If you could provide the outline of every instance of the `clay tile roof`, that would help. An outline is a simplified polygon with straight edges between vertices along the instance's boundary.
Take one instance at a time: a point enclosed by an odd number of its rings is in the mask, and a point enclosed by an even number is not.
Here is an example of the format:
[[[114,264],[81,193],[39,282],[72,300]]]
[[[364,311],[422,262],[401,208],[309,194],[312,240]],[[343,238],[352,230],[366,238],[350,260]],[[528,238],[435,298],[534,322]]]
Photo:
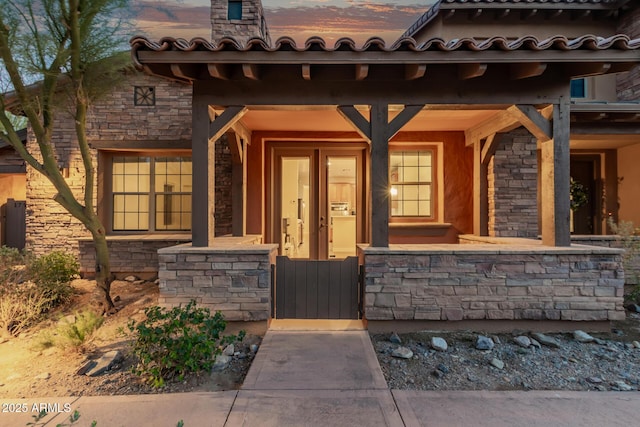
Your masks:
[[[153,42],[142,36],[136,36],[130,40],[134,61],[138,51],[181,51],[185,52],[198,51],[220,52],[225,51],[250,52],[283,52],[287,51],[308,52],[331,52],[340,51],[363,52],[380,51],[384,52],[405,51],[425,52],[430,51],[450,52],[462,50],[471,51],[499,50],[504,51],[529,50],[533,51],[556,50],[604,50],[608,49],[629,50],[640,49],[640,39],[632,39],[624,33],[605,38],[591,35],[586,35],[571,39],[561,35],[540,39],[533,36],[525,36],[514,40],[498,36],[482,40],[470,38],[451,39],[447,41],[441,38],[433,38],[419,44],[412,38],[402,38],[388,47],[383,39],[375,37],[369,39],[359,46],[351,38],[341,38],[332,46],[328,46],[325,40],[320,37],[311,37],[300,47],[291,37],[281,37],[271,45],[259,38],[251,38],[244,45],[231,37],[226,37],[214,42],[199,38],[188,40],[168,37],[163,38],[158,42]]]

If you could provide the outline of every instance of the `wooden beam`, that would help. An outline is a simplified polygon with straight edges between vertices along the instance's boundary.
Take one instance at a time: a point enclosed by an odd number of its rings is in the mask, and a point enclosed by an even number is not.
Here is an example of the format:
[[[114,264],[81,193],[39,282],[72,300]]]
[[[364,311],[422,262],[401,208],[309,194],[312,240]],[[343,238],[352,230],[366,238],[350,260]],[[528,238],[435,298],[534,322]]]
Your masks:
[[[456,10],[452,9],[450,9],[444,14],[443,19],[446,20],[451,19],[455,14]]]
[[[242,68],[244,76],[249,79],[254,80],[259,80],[259,72],[258,65],[254,64],[242,64]]]
[[[521,63],[517,64],[510,64],[510,79],[515,80],[523,79],[540,76],[546,71],[547,64],[543,63]]]
[[[460,80],[465,80],[475,78],[484,75],[487,69],[487,64],[482,64],[460,64],[458,67],[458,76]]]
[[[570,197],[569,184],[570,178],[569,173],[570,167],[569,130],[569,103],[562,98],[558,104],[554,104],[553,123],[553,138],[541,144],[541,198],[542,244],[550,246],[571,246],[570,231]]]
[[[548,12],[547,17],[547,19],[553,19],[558,17],[565,11],[562,9],[558,9],[553,11]]]
[[[26,173],[26,164],[21,164],[23,165],[0,165],[0,173],[13,174],[17,174]]]
[[[397,115],[394,118],[389,125],[388,135],[388,139],[392,139],[401,129],[405,125],[412,119],[423,109],[424,105],[408,105]]]
[[[496,134],[492,134],[487,137],[485,141],[482,145],[482,149],[480,155],[480,161],[483,166],[487,166],[491,158],[495,153],[497,142]]]
[[[482,160],[482,155],[483,147],[481,141],[477,141],[474,145],[473,182],[473,231],[475,236],[484,236],[488,235],[488,192],[487,167]]]
[[[179,64],[171,64],[170,67],[171,71],[175,77],[182,79],[191,81],[197,79],[197,74],[196,66],[192,64],[193,65]]]
[[[507,9],[502,10],[497,12],[495,18],[497,20],[505,18],[510,14],[511,10],[507,8]]]
[[[239,135],[234,133],[235,137],[233,141],[230,138],[229,143],[232,155],[232,183],[231,187],[232,197],[232,236],[245,236],[246,232],[247,216],[246,212],[247,188],[247,155],[246,144],[243,148],[243,142]]]
[[[207,64],[207,68],[208,72],[211,77],[223,80],[229,80],[230,74],[230,70],[228,65],[222,64]]]
[[[367,64],[356,64],[355,71],[355,79],[359,81],[364,79],[368,76],[369,70],[369,65]]]
[[[209,132],[209,140],[214,142],[230,129],[248,110],[246,106],[228,106],[214,121],[210,123]]]
[[[371,247],[389,247],[389,242],[389,158],[388,143],[389,139],[388,134],[388,105],[383,103],[372,105],[371,114],[371,161],[370,172],[371,228]]]
[[[483,9],[479,8],[477,9],[469,15],[469,20],[473,21],[481,16],[483,12]]]
[[[209,142],[209,109],[205,98],[200,96],[194,91],[192,102],[192,172],[193,182],[198,184],[193,187],[192,202],[192,246],[197,247],[209,247],[213,245],[215,232],[215,144]]]
[[[536,108],[530,105],[515,105],[508,108],[507,111],[513,115],[525,128],[541,142],[549,140],[553,137],[553,133],[552,124],[539,113]]]
[[[424,64],[407,64],[405,67],[405,80],[413,80],[421,78],[425,75],[427,66]]]
[[[521,18],[522,20],[526,20],[531,18],[538,14],[538,10],[536,9],[532,9],[530,10],[526,10],[521,12]]]
[[[573,64],[565,64],[563,68],[568,77],[582,77],[598,75],[604,74],[608,73],[612,66],[611,63],[577,63]]]
[[[371,133],[371,126],[369,122],[354,106],[342,105],[344,106],[338,106],[337,109],[338,113],[342,115],[353,127],[361,136],[367,140],[367,142],[371,142],[372,138]]]
[[[227,138],[227,141],[231,155],[232,163],[237,164],[242,163],[243,155],[243,146],[241,137],[236,132],[232,130],[228,130],[225,134]]]
[[[124,141],[120,140],[94,140],[89,142],[90,146],[95,149],[132,149],[136,150],[159,149],[191,149],[192,145],[192,140],[128,140]]]
[[[302,76],[304,80],[311,80],[311,65],[309,64],[302,64],[301,68]]]
[[[492,134],[510,131],[521,126],[521,124],[514,118],[512,114],[505,110],[496,114],[490,118],[470,128],[465,131],[466,145],[469,146],[474,142],[485,138]]]

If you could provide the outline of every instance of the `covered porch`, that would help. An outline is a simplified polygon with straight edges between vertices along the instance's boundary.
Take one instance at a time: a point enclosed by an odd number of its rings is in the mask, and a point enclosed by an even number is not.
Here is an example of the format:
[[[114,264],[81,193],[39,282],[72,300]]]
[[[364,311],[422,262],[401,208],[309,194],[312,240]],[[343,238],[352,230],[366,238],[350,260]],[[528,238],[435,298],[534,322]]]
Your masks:
[[[149,73],[192,83],[193,228],[191,245],[160,250],[160,281],[169,305],[194,297],[212,308],[231,312],[231,319],[269,318],[277,304],[270,267],[276,254],[284,255],[283,218],[276,171],[283,168],[273,150],[277,143],[323,150],[362,147],[362,163],[356,163],[361,175],[355,197],[355,237],[351,255],[358,255],[362,267],[362,306],[368,319],[517,319],[610,320],[621,317],[623,275],[619,250],[571,245],[569,194],[570,133],[569,88],[571,77],[625,71],[638,62],[637,55],[623,35],[615,40],[585,39],[571,43],[562,37],[551,41],[494,39],[479,45],[470,39],[448,44],[436,40],[418,46],[410,38],[387,48],[381,40],[372,39],[360,48],[345,38],[329,49],[321,39],[311,39],[301,48],[288,39],[279,39],[272,48],[256,38],[243,47],[230,38],[215,44],[196,39],[191,42],[166,40],[159,45],[140,38],[132,41],[135,64]],[[396,147],[405,151],[426,147],[433,152],[428,215],[394,214],[394,182],[389,161]],[[233,158],[233,236],[260,235],[263,245],[231,247],[214,238],[214,142],[225,135]],[[316,235],[317,249],[309,252],[308,258],[330,259],[330,244],[321,242],[330,206],[319,202],[309,217],[307,230]],[[255,286],[272,290],[259,297],[259,306],[225,306],[219,295],[232,299],[239,287],[251,292],[253,281],[211,278],[239,276],[260,276]],[[314,157],[319,173],[311,178],[310,187],[324,185],[322,157]],[[238,257],[228,268],[219,268],[221,253]],[[243,266],[244,258],[259,254],[262,259]]]

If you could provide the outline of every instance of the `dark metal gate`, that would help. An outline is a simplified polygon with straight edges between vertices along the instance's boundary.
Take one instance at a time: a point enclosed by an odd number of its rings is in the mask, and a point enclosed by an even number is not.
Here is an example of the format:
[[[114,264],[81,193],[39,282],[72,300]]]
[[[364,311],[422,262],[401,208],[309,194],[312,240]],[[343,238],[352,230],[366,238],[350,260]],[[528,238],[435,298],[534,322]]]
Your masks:
[[[275,318],[320,319],[359,319],[361,308],[361,294],[359,280],[358,257],[348,257],[343,260],[293,260],[286,256],[278,256],[276,261],[275,282]]]
[[[20,249],[24,249],[25,245],[26,229],[26,201],[17,201],[13,199],[8,199],[6,205],[6,210],[5,235],[5,242],[6,246]]]

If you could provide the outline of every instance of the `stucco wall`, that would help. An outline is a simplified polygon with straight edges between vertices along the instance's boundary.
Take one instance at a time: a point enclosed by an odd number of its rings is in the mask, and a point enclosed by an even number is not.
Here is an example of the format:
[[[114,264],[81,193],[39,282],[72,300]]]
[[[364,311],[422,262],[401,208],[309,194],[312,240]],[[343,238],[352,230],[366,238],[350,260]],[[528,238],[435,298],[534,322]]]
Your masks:
[[[619,203],[619,219],[623,221],[631,221],[638,226],[640,226],[640,203],[638,203],[638,183],[640,183],[640,168],[638,168],[638,159],[640,159],[640,144],[624,147],[619,149],[617,158],[618,162],[618,173],[619,185],[618,189]]]
[[[539,234],[538,221],[537,194],[537,164],[536,139],[523,128],[508,133],[495,135],[497,139],[495,153],[488,166],[488,207],[489,211],[488,220],[489,236],[498,237],[535,237]]]

